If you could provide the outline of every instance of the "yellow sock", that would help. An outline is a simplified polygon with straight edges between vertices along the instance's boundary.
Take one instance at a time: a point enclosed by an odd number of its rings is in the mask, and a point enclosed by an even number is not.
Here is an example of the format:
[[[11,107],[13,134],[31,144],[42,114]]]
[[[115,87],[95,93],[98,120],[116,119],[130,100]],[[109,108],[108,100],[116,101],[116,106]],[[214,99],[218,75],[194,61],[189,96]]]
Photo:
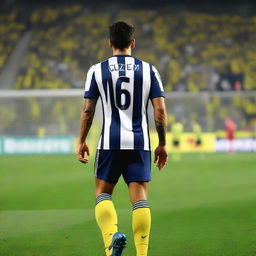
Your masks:
[[[133,213],[132,222],[134,237],[135,245],[137,253],[137,256],[147,256],[150,232],[151,222],[151,216],[150,209],[146,200],[142,200],[137,202],[133,205]]]
[[[95,214],[97,223],[99,227],[101,230],[105,247],[105,251],[107,256],[111,255],[112,251],[108,249],[109,245],[110,245],[112,240],[112,236],[117,232],[117,215],[112,200],[111,195],[104,193],[98,196],[96,200]]]

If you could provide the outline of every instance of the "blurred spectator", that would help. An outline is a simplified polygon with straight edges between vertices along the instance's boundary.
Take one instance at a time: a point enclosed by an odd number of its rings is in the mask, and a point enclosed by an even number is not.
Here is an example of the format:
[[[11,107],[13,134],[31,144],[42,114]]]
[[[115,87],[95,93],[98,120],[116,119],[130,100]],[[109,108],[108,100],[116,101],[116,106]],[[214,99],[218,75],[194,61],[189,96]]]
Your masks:
[[[177,149],[180,147],[181,137],[182,134],[184,130],[184,127],[182,123],[180,122],[175,122],[172,126],[172,139],[173,147]]]
[[[202,129],[201,125],[197,122],[194,122],[192,127],[195,138],[195,145],[196,147],[200,147],[202,144]]]
[[[226,135],[226,137],[229,142],[229,147],[228,151],[230,152],[234,152],[234,148],[233,143],[235,136],[236,125],[234,121],[229,117],[227,117],[225,121]]]

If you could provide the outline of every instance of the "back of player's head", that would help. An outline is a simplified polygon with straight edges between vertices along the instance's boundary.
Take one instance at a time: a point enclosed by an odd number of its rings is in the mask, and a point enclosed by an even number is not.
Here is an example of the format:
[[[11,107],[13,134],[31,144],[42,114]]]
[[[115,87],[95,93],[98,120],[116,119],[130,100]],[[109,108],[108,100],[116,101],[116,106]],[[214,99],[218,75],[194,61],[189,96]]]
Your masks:
[[[109,27],[109,37],[112,44],[114,48],[122,50],[129,47],[131,43],[134,38],[134,33],[135,29],[133,26],[121,21],[114,23],[110,26]]]

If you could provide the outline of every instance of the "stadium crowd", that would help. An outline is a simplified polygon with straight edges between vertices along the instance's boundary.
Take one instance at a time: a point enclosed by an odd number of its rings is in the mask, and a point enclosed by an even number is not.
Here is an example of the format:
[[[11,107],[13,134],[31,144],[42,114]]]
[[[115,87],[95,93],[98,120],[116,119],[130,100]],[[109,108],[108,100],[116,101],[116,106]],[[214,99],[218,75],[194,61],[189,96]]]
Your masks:
[[[249,90],[256,89],[255,81],[256,77],[256,50],[255,45],[256,17],[244,17],[240,15],[212,15],[204,13],[182,12],[174,13],[167,9],[145,10],[117,10],[116,15],[106,12],[96,12],[79,5],[66,6],[68,7],[55,8],[45,7],[32,11],[29,22],[34,33],[27,56],[17,80],[16,88],[54,88],[81,87],[84,80],[85,73],[92,64],[108,57],[111,53],[107,46],[107,25],[114,20],[127,20],[137,27],[137,45],[134,54],[140,58],[155,64],[162,75],[166,91],[188,91],[193,92],[213,90]],[[23,79],[31,82],[23,83]]]
[[[25,29],[25,24],[17,20],[17,12],[15,11],[10,11],[12,12],[5,13],[1,13],[0,16],[0,73],[1,71],[5,65],[16,43],[24,31]]]
[[[256,49],[254,43],[256,39],[256,16],[249,17],[236,14],[226,14],[216,15],[183,11],[175,13],[171,9],[139,10],[118,10],[112,13],[105,11],[95,12],[79,4],[62,7],[45,7],[32,10],[28,18],[21,24],[17,23],[16,18],[17,14],[13,12],[8,15],[0,15],[1,24],[0,29],[1,36],[0,43],[0,69],[5,64],[9,54],[23,31],[28,30],[33,31],[33,36],[25,59],[16,82],[15,88],[79,88],[83,85],[85,73],[92,64],[108,57],[111,53],[107,46],[107,25],[116,20],[126,20],[137,26],[137,45],[134,54],[140,58],[152,63],[159,69],[167,91],[187,91],[192,92],[222,90],[251,90],[256,89],[255,81],[256,77]]]

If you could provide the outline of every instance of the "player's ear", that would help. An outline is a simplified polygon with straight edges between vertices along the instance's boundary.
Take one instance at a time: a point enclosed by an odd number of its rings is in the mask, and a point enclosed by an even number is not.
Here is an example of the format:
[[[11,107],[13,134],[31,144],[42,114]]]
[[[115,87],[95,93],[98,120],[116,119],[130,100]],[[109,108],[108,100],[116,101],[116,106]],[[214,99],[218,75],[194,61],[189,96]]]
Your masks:
[[[131,42],[131,49],[134,49],[135,47],[135,40],[134,38]]]
[[[113,45],[110,39],[109,39],[108,43],[110,48],[114,47],[113,46]]]

